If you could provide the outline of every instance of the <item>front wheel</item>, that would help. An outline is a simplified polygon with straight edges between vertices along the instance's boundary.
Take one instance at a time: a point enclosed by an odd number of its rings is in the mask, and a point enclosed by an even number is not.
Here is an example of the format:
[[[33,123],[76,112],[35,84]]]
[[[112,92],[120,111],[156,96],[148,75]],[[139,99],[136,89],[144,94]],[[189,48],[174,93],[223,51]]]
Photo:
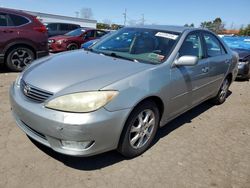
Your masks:
[[[69,50],[69,51],[78,49],[78,46],[76,44],[72,43],[68,45],[67,50]]]
[[[118,150],[123,156],[131,158],[139,155],[146,151],[150,146],[151,145],[157,131],[159,123],[159,111],[156,104],[155,103],[150,101],[146,101],[135,108],[131,113],[126,123],[123,131],[121,137],[119,145]]]
[[[228,92],[230,84],[230,82],[228,78],[226,78],[223,82],[219,91],[216,97],[212,99],[212,102],[217,105],[219,105],[225,102]]]

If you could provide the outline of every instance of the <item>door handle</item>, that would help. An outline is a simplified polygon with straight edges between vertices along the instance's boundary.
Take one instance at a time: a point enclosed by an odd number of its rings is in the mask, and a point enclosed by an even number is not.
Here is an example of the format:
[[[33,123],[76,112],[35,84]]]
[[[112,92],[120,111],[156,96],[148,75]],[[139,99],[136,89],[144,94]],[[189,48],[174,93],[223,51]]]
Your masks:
[[[230,60],[228,59],[224,62],[227,64],[231,63],[230,62]]]
[[[203,67],[202,70],[203,73],[207,73],[209,71],[209,67]]]

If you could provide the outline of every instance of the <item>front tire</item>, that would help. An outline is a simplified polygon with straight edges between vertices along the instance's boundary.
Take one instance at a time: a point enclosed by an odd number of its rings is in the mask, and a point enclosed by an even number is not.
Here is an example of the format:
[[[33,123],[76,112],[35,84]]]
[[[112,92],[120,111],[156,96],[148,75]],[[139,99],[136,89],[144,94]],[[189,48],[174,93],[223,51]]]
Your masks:
[[[118,148],[118,151],[124,156],[130,158],[135,157],[141,154],[147,150],[150,146],[151,145],[156,133],[158,128],[160,115],[159,114],[159,110],[157,106],[154,102],[150,101],[146,101],[135,108],[131,113],[126,123],[121,136],[120,141]]]
[[[35,55],[33,51],[28,48],[24,47],[16,47],[11,50],[10,51],[7,55],[6,62],[6,66],[12,71],[14,71],[19,72],[24,70],[26,66],[27,66],[35,59]]]
[[[74,50],[78,49],[78,48],[77,44],[73,43],[72,43],[68,45],[67,48],[68,51]]]

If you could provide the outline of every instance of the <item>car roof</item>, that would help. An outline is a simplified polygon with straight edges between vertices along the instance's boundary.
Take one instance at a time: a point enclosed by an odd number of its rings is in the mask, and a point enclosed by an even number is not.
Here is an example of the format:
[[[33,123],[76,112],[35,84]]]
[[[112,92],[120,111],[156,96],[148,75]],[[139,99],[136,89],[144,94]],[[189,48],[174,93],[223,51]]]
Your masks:
[[[45,24],[63,24],[74,25],[79,26],[81,25],[73,23],[69,23],[57,22],[45,22]]]
[[[8,14],[9,13],[16,14],[22,16],[29,17],[27,18],[36,17],[32,15],[25,12],[21,10],[17,10],[8,8],[1,8],[0,6],[0,12],[4,12]]]
[[[173,32],[182,33],[187,30],[191,30],[189,31],[196,30],[204,30],[202,29],[199,28],[199,29],[191,27],[178,26],[166,25],[146,25],[144,26],[138,26],[132,27],[128,26],[128,28],[138,28],[153,29],[165,31],[169,31]]]

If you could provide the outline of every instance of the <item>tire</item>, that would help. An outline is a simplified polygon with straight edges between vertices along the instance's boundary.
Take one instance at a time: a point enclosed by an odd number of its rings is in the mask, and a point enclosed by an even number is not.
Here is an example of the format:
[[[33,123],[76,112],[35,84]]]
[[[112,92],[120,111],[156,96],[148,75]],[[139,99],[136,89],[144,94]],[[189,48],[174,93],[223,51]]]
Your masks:
[[[119,144],[118,149],[119,152],[124,156],[130,158],[132,158],[142,154],[144,152],[150,147],[157,131],[159,124],[160,115],[159,114],[159,110],[157,106],[154,102],[150,101],[146,101],[135,108],[131,113],[127,120],[122,133]]]
[[[27,65],[31,64],[31,62],[35,59],[35,55],[33,51],[28,48],[20,46],[21,47],[16,47],[10,50],[8,54],[7,55],[6,62],[6,66],[12,71],[19,72],[24,70]]]
[[[72,43],[68,45],[67,48],[68,51],[79,49],[77,45],[78,44]]]
[[[219,105],[225,102],[225,101],[227,97],[228,92],[230,84],[230,82],[229,78],[225,78],[225,79],[222,84],[218,93],[216,97],[211,100],[213,104]]]

